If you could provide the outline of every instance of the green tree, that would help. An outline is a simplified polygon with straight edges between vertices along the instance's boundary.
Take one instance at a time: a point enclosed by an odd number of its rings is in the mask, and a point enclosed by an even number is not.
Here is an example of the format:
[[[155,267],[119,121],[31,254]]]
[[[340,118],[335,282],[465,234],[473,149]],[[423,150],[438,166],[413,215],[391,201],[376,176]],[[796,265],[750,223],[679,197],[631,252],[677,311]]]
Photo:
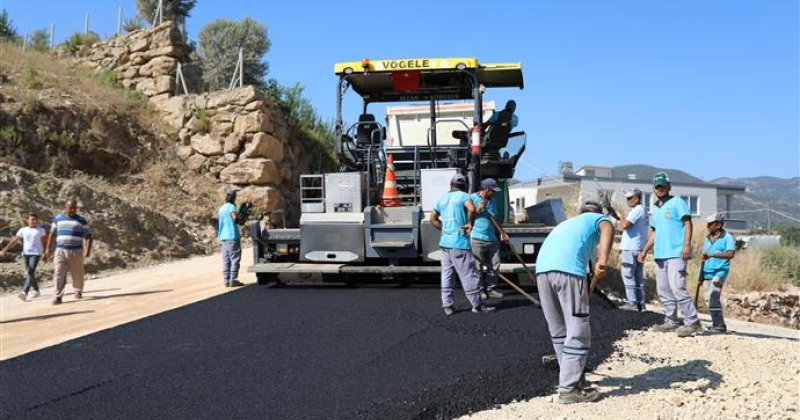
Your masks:
[[[227,88],[235,70],[238,57],[239,47],[243,48],[244,61],[243,72],[243,82],[263,88],[266,86],[265,77],[268,71],[268,65],[264,58],[271,45],[267,35],[267,29],[265,25],[246,16],[241,22],[220,19],[210,23],[201,29],[199,36],[199,54],[202,60],[204,72],[203,78],[207,88],[213,90]]]
[[[0,39],[6,39],[4,40],[14,41],[18,39],[18,34],[6,10],[2,10],[0,13]]]
[[[163,0],[163,21],[172,20],[181,25],[183,24],[190,15],[190,11],[194,8],[197,0]],[[136,4],[138,15],[150,23],[154,23],[153,22],[158,5],[158,0],[136,0]]]
[[[47,52],[49,49],[50,40],[50,36],[49,32],[46,28],[42,28],[34,31],[28,36],[27,45],[28,47],[40,52]]]

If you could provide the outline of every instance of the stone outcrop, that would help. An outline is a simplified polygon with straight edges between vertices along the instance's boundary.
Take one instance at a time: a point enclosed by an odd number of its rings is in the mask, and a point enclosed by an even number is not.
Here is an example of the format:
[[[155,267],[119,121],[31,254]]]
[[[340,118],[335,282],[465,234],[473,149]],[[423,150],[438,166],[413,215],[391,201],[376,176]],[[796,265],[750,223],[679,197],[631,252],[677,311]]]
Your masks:
[[[182,161],[187,169],[195,172],[220,185],[220,189],[236,188],[242,191],[240,198],[254,202],[260,209],[268,211],[282,210],[290,225],[299,219],[299,175],[309,168],[309,159],[300,141],[293,141],[285,114],[277,105],[268,100],[253,86],[196,94],[176,96],[176,71],[178,64],[188,61],[189,49],[183,41],[183,37],[172,22],[166,22],[154,28],[137,31],[93,46],[91,52],[78,60],[82,64],[98,70],[114,70],[124,87],[137,90],[147,97],[160,113],[165,124],[174,130],[176,156]]]
[[[800,330],[800,295],[789,293],[768,293],[752,292],[746,295],[729,295],[724,303],[724,313],[753,322],[771,323]]]

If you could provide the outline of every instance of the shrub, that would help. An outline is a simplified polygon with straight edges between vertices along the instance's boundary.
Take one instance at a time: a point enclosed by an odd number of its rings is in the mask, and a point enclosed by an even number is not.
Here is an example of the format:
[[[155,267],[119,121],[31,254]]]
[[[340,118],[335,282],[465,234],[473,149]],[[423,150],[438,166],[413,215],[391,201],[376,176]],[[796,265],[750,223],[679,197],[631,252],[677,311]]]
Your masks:
[[[264,59],[270,47],[266,26],[256,20],[246,17],[241,22],[219,19],[210,23],[202,28],[199,34],[199,52],[203,65],[203,78],[207,88],[213,90],[227,88],[233,76],[237,63],[239,49],[243,47],[244,55],[243,83],[262,87],[266,86],[265,77],[268,71],[268,65]]]
[[[128,33],[143,29],[145,22],[138,16],[134,16],[125,20],[122,27],[124,31]]]
[[[779,246],[765,249],[762,254],[761,263],[767,269],[781,276],[786,282],[800,287],[800,248],[784,246]]]
[[[42,82],[37,71],[30,67],[29,67],[24,70],[22,77],[22,84],[30,89],[40,89],[44,86]]]
[[[210,128],[210,120],[208,112],[205,108],[197,108],[195,116],[196,118],[196,122],[194,128],[198,133],[202,133],[204,134],[209,132]]]
[[[64,44],[65,48],[69,54],[83,56],[89,52],[89,48],[94,44],[100,41],[99,35],[91,31],[88,33],[77,32],[72,34]]]

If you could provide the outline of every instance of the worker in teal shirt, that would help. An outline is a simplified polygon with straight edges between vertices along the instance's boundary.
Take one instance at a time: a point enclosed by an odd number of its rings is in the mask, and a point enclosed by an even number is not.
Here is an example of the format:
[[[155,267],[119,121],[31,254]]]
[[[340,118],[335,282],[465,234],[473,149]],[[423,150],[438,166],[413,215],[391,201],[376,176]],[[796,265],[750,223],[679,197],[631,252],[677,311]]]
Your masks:
[[[583,375],[591,346],[590,312],[587,267],[592,258],[597,255],[594,274],[599,281],[607,274],[606,267],[613,239],[613,226],[611,220],[601,214],[602,205],[593,201],[585,201],[581,207],[581,214],[558,224],[546,238],[539,252],[536,262],[537,286],[542,308],[559,364],[558,402],[566,404],[595,401],[598,397],[597,390],[588,387]]]
[[[480,280],[475,265],[475,261],[470,248],[469,236],[473,227],[475,215],[475,206],[466,191],[466,179],[462,174],[457,174],[452,177],[450,184],[451,190],[436,203],[430,218],[431,225],[442,232],[439,244],[441,260],[441,299],[444,312],[448,317],[454,313],[453,289],[459,279],[474,313],[484,313],[493,312],[496,308],[482,304],[480,293]]]
[[[675,331],[679,337],[692,336],[701,329],[695,306],[686,287],[686,263],[691,257],[692,222],[689,207],[681,198],[670,195],[671,187],[667,173],[659,172],[653,176],[653,186],[657,201],[651,208],[650,231],[647,243],[638,257],[638,261],[643,264],[650,249],[654,249],[654,255],[656,266],[656,282],[658,295],[664,309],[665,319],[664,323],[654,326],[651,330],[662,332]],[[683,326],[679,326],[678,309],[683,313]]]
[[[484,300],[490,298],[499,299],[504,295],[496,289],[498,282],[497,273],[501,265],[500,252],[500,241],[508,242],[508,236],[503,232],[498,232],[492,220],[497,215],[496,204],[493,198],[494,193],[500,190],[496,181],[490,177],[482,181],[480,190],[471,195],[472,201],[476,208],[476,215],[470,238],[471,251],[487,266],[483,278],[483,291],[481,296]]]
[[[491,117],[486,121],[485,125],[487,128],[492,127],[497,123],[500,118],[501,114],[505,113],[509,113],[511,114],[509,131],[516,127],[518,124],[518,117],[514,114],[516,109],[516,102],[513,100],[508,100],[506,104],[504,109],[499,112],[493,111]]]
[[[218,239],[221,243],[221,247],[223,263],[223,280],[226,287],[233,287],[244,286],[238,280],[238,276],[240,267],[241,255],[240,233],[236,224],[237,210],[235,203],[237,194],[235,190],[231,190],[226,195],[226,201],[218,210]]]
[[[723,315],[723,309],[721,303],[721,291],[730,271],[730,262],[735,253],[735,237],[724,229],[724,218],[719,212],[706,217],[708,235],[704,240],[702,248],[703,272],[704,285],[707,292],[707,300],[712,320],[711,330],[725,333],[727,329]]]

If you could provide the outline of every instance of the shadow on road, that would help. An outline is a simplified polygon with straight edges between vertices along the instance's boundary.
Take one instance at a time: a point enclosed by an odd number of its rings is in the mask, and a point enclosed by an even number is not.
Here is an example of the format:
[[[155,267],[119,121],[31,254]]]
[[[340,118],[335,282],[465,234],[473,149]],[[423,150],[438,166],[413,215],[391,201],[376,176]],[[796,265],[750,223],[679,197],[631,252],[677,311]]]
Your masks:
[[[600,385],[607,386],[618,388],[601,396],[605,397],[623,396],[637,394],[651,390],[677,388],[689,392],[697,390],[703,392],[710,388],[717,388],[723,381],[722,375],[710,369],[711,361],[698,359],[689,361],[679,366],[667,366],[655,368],[629,378],[621,377],[606,377],[600,381]]]
[[[83,311],[74,311],[57,313],[37,316],[33,316],[0,321],[0,324],[7,324],[20,322],[31,321],[37,321],[66,316],[79,314],[90,313],[96,312],[92,310],[85,310]]]

